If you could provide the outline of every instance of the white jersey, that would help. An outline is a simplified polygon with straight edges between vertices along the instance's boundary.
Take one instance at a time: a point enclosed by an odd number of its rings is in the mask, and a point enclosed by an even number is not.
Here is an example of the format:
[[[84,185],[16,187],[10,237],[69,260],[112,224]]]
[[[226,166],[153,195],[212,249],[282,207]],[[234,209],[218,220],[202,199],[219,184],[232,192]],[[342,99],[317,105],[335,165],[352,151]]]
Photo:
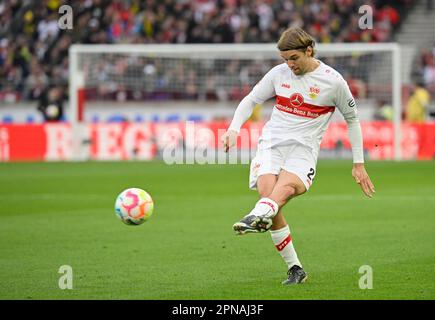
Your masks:
[[[363,162],[362,142],[361,131],[357,115],[355,101],[345,80],[337,71],[318,60],[321,64],[313,71],[300,76],[294,74],[285,62],[273,68],[263,77],[245,99],[261,104],[273,97],[277,97],[270,120],[265,124],[260,141],[264,147],[273,147],[294,140],[311,148],[317,158],[323,135],[327,128],[332,115],[337,107],[348,123],[350,133],[352,124],[354,135],[350,134],[354,158],[354,162]],[[230,128],[238,131],[245,120],[246,114],[237,119],[238,113],[237,111]]]

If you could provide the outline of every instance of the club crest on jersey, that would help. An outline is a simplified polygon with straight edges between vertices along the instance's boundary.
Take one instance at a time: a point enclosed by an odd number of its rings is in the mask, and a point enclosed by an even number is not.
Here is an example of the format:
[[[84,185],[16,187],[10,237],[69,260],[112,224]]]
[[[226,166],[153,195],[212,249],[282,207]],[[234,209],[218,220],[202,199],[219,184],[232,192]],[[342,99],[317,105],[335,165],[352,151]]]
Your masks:
[[[320,93],[320,89],[318,87],[314,86],[310,87],[309,97],[312,99],[316,99],[319,93]]]
[[[289,101],[290,99],[290,104],[294,107],[298,107],[302,105],[304,103],[304,99],[302,95],[299,93],[294,93],[294,94],[290,96]]]

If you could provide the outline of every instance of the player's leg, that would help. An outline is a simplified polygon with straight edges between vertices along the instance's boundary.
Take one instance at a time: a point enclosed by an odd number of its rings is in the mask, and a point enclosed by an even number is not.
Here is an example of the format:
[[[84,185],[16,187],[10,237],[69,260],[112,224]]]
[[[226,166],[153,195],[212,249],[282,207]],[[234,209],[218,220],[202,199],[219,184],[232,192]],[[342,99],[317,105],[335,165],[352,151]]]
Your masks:
[[[273,224],[270,230],[272,241],[286,264],[287,264],[289,277],[282,283],[289,284],[294,284],[304,282],[307,277],[297,256],[293,243],[289,227],[281,210],[282,205],[277,214],[273,219]],[[293,197],[304,193],[307,189],[296,175],[282,170],[279,176],[279,183],[277,186],[278,177],[271,174],[260,176],[257,182],[257,190],[261,198],[271,197],[271,194],[275,191],[276,196],[274,196],[277,200],[287,198],[287,201]]]
[[[306,188],[298,176],[292,173],[281,170],[277,179],[275,174],[268,174],[262,175],[256,180],[257,189],[261,197],[257,202],[255,206],[247,216],[233,226],[234,230],[239,234],[264,232],[270,229],[274,223],[274,229],[281,229],[287,225],[283,215],[279,212],[280,208],[286,204],[288,200],[305,192]]]
[[[259,148],[257,155],[251,162],[250,175],[250,188],[256,188],[261,197],[257,202],[252,210],[241,220],[233,225],[233,228],[239,236],[247,233],[256,233],[268,231],[272,226],[274,217],[276,216],[275,223],[278,228],[287,225],[281,213],[277,217],[280,208],[292,197],[305,192],[304,185],[300,183],[295,174],[287,173],[294,178],[288,182],[288,175],[283,176],[279,179],[277,178],[286,162],[290,152],[299,146],[296,144],[289,146],[269,148],[263,149]],[[281,180],[279,190],[273,193],[279,180]],[[271,197],[272,193],[279,200],[279,204]],[[285,184],[290,182],[290,185]]]
[[[257,181],[257,190],[260,198],[265,198],[270,197],[273,191],[278,180],[278,175],[270,174],[266,174],[259,177]],[[299,184],[300,180],[298,177],[290,173],[290,183],[294,186],[293,190],[289,190],[288,199],[287,201],[292,197],[302,194],[306,191],[304,184]],[[283,214],[279,210],[276,216],[272,218],[272,225],[271,230],[277,230],[286,227],[287,223]],[[276,190],[280,199],[283,194],[281,192],[282,186],[288,173],[284,171],[280,174],[281,176],[280,188]],[[281,204],[280,208],[283,206]],[[296,191],[296,193],[293,192]]]
[[[266,204],[262,203],[266,198],[272,191],[277,181],[277,174],[264,174],[255,179],[256,188],[260,196],[260,200],[257,201],[256,205],[252,211],[241,220],[233,225],[233,229],[237,234],[242,235],[248,233],[256,233],[263,232],[267,230],[271,227],[272,223],[272,219],[270,218],[259,217],[252,213],[260,206],[268,206],[265,208],[268,208],[270,204]],[[277,209],[279,207],[275,204]],[[269,211],[272,209],[268,209]]]
[[[310,188],[316,172],[316,154],[312,152],[312,149],[300,144],[293,144],[289,149],[286,159],[273,190],[269,197],[275,201],[282,207],[291,199],[304,193]],[[298,258],[293,244],[293,240],[290,229],[281,213],[274,217],[272,230],[271,231],[272,239],[284,261],[285,261],[288,267],[288,278],[282,284],[297,284],[305,281],[307,277]]]
[[[288,161],[292,152],[299,148],[299,144],[293,144],[288,146],[261,149],[259,148],[257,155],[251,163],[250,174],[250,188],[256,188],[262,197],[257,202],[252,210],[241,220],[233,225],[233,228],[237,234],[255,233],[264,232],[270,229],[273,223],[273,219],[278,213],[280,208],[292,197],[296,196],[305,192],[305,187],[296,174],[288,172],[280,173]],[[275,220],[276,227],[282,227],[287,225],[281,214]],[[296,169],[300,169],[298,165],[300,166],[299,162],[295,161]],[[303,169],[306,167],[306,162],[302,162]],[[280,174],[280,179],[275,177]],[[279,200],[277,203],[273,197]],[[301,152],[307,151],[302,148]],[[270,188],[272,190],[269,196]]]
[[[250,189],[255,189],[259,192],[260,196],[272,192],[282,165],[285,162],[281,152],[275,148],[269,148],[263,149],[259,148],[256,156],[251,162],[249,183]],[[234,224],[233,228],[237,235],[242,235],[248,233],[256,233],[268,231],[272,225],[272,217],[275,216],[278,211],[278,205],[272,200],[262,196],[256,203],[253,209],[239,221]]]
[[[272,240],[280,255],[282,257],[288,268],[288,278],[282,284],[297,284],[305,281],[307,277],[306,273],[302,270],[302,265],[298,258],[293,242],[290,229],[285,219],[281,209],[276,216],[273,219],[273,224],[270,231]],[[286,204],[289,200],[306,192],[306,187],[301,180],[296,174],[282,170],[279,175],[276,183],[269,197],[270,198],[280,205],[280,209]]]
[[[273,189],[268,196],[268,197],[276,201],[281,209],[290,199],[295,197],[301,195],[306,192],[306,187],[302,182],[299,177],[292,173],[282,170]],[[287,225],[284,215],[282,214],[280,210],[276,216],[272,220],[273,224],[272,225],[271,230],[277,230],[281,229]]]
[[[272,219],[273,224],[270,231],[272,240],[279,253],[288,267],[288,278],[282,284],[297,284],[305,281],[307,276],[302,267],[294,247],[289,227],[280,209],[291,199],[306,192],[307,188],[296,174],[281,170],[278,176],[273,174],[266,174],[257,178],[257,190],[260,196],[259,202],[274,202],[279,207],[278,212]],[[250,232],[258,232],[258,225],[261,225],[262,220],[254,215],[250,214],[234,225],[240,229],[239,235]]]
[[[270,174],[266,174],[259,177],[257,183],[257,190],[260,198],[266,198],[271,195],[278,180],[278,175]],[[283,227],[287,224],[283,215],[280,210],[279,210],[276,216],[272,218],[272,225],[271,230],[278,229]]]
[[[278,179],[278,175],[272,174],[265,174],[258,177],[257,184],[257,190],[260,197],[260,198],[264,198],[269,196],[272,192],[276,184]]]

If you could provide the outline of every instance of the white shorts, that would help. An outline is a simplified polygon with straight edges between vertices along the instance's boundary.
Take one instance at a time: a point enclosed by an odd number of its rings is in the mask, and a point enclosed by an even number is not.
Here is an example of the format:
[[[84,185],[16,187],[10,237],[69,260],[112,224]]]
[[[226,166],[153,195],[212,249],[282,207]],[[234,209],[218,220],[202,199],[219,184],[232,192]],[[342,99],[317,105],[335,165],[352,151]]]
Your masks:
[[[268,148],[261,148],[260,144],[258,145],[257,154],[251,162],[249,184],[250,189],[256,189],[258,177],[265,174],[273,174],[278,175],[281,169],[294,174],[298,176],[304,184],[308,192],[316,173],[316,166],[317,158],[314,154],[311,148],[297,142],[292,142],[285,145],[281,145]]]

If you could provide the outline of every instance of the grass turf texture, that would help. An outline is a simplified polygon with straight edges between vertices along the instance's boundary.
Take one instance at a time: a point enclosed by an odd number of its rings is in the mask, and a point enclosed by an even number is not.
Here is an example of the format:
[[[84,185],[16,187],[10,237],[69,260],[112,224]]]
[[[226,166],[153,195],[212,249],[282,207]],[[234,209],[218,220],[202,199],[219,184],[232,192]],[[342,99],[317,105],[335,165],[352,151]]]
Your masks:
[[[435,162],[370,162],[367,167],[377,190],[375,198],[367,200],[353,180],[349,161],[319,161],[316,180],[310,192],[292,201],[283,209],[292,230],[295,246],[309,276],[308,282],[298,286],[284,287],[279,283],[286,277],[286,267],[273,245],[269,234],[234,236],[231,226],[251,209],[257,198],[257,193],[247,190],[248,166],[236,165],[188,165],[168,166],[159,162],[87,163],[16,163],[0,165],[0,299],[435,299],[435,229]],[[113,208],[117,193],[128,187],[139,187],[148,191],[156,201],[154,214],[149,221],[140,226],[126,226],[115,216]],[[60,265],[70,265],[73,269],[73,290],[60,290],[58,285]],[[361,275],[358,271],[363,264],[373,267],[373,290],[361,290],[358,285]]]

